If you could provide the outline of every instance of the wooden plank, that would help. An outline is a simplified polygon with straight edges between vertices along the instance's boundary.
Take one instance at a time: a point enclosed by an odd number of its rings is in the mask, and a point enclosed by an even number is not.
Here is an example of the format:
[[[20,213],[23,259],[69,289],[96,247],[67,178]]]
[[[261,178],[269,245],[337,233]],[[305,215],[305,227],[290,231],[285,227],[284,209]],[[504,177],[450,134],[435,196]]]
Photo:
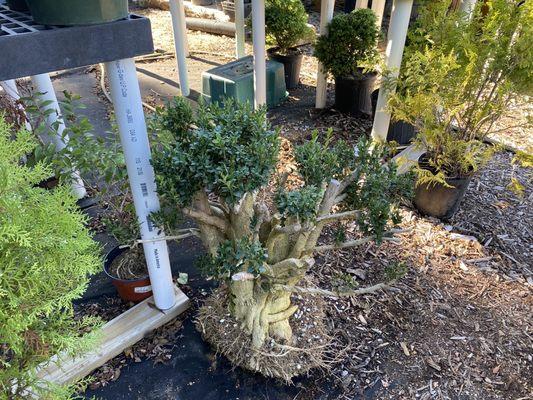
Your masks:
[[[83,378],[100,366],[143,338],[150,332],[175,318],[189,307],[189,298],[176,286],[176,304],[170,309],[163,312],[155,308],[153,297],[148,298],[104,325],[101,329],[98,343],[88,352],[73,358],[67,355],[53,356],[49,362],[37,371],[37,376],[41,379],[60,385],[73,383]]]
[[[426,151],[425,147],[420,145],[412,144],[391,159],[399,166],[397,170],[398,174],[402,174],[406,173],[417,163],[420,156],[424,154]]]

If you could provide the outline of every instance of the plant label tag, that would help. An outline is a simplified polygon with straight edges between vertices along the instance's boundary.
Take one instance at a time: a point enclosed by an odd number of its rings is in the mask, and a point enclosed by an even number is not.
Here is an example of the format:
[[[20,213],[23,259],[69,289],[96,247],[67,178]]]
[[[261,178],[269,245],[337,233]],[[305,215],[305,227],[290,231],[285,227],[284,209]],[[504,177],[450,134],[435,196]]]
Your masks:
[[[150,285],[147,286],[139,287],[134,288],[134,292],[137,293],[146,293],[152,291],[152,286]]]

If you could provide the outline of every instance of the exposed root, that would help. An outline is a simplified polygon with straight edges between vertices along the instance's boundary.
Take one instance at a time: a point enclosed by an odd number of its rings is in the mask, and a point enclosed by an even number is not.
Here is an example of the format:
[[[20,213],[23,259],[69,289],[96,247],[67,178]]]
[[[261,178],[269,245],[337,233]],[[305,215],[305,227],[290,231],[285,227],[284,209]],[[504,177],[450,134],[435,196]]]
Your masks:
[[[299,309],[292,317],[290,321],[293,332],[293,338],[292,343],[279,343],[271,338],[259,349],[253,348],[251,336],[242,330],[238,321],[231,316],[228,307],[228,293],[226,288],[220,288],[215,290],[200,309],[195,322],[204,339],[213,346],[217,352],[227,357],[233,365],[254,371],[269,377],[279,378],[289,383],[293,377],[304,374],[313,369],[317,368],[328,369],[331,364],[336,361],[337,357],[332,358],[332,354],[338,354],[333,337],[328,334],[324,323],[325,319],[323,303],[322,299],[305,295],[294,295],[292,301]]]

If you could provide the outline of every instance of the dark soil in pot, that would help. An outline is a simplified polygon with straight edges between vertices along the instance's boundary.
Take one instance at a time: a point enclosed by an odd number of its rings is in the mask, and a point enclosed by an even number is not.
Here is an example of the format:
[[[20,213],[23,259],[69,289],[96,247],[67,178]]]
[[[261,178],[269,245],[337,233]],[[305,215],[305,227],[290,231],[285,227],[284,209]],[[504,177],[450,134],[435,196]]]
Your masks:
[[[53,176],[51,177],[46,179],[38,183],[37,186],[44,189],[51,190],[55,188],[59,185],[59,180],[57,177]]]
[[[372,112],[372,108],[371,95],[374,88],[377,77],[377,72],[360,73],[355,76],[335,77],[335,109],[341,112],[350,114],[357,117],[366,116],[370,116]]]
[[[128,0],[27,0],[28,5],[32,13],[33,18],[38,24],[48,25],[71,26],[97,24],[114,21],[128,17]]]
[[[120,297],[125,301],[139,302],[151,296],[152,292],[143,250],[141,245],[134,248],[123,248],[117,247],[112,250],[107,256],[104,263],[104,271],[111,279],[113,284],[117,290]]]
[[[285,81],[287,89],[294,89],[299,84],[300,78],[300,74],[303,57],[303,55],[299,49],[295,48],[289,49],[288,53],[284,54],[279,52],[280,48],[270,48],[267,52],[270,60],[276,61],[281,63],[284,65]]]
[[[387,141],[394,141],[401,145],[409,145],[414,137],[416,136],[416,131],[414,126],[408,123],[403,121],[399,121],[393,122],[391,121],[387,135]],[[379,93],[379,89],[373,91],[371,96],[372,104],[372,119],[374,118],[377,106],[378,97]]]
[[[463,177],[447,178],[446,182],[449,187],[441,183],[416,185],[415,192],[414,203],[416,207],[422,214],[446,220],[450,219],[457,211],[472,178],[472,175]],[[419,165],[423,168],[427,168],[427,164],[423,155],[419,161]]]
[[[24,12],[25,11],[29,11],[28,4],[27,6],[26,0],[7,0],[6,2],[8,7],[12,10],[16,11],[20,11]]]

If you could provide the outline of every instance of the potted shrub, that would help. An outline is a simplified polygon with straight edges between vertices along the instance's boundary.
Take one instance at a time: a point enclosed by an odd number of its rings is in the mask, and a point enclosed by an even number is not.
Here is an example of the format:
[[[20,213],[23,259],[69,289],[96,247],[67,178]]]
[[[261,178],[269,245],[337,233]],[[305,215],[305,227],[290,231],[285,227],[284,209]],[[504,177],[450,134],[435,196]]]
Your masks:
[[[370,115],[372,111],[371,106],[371,94],[374,89],[377,74],[375,67],[378,60],[377,43],[380,32],[376,24],[376,17],[371,9],[357,9],[350,13],[336,15],[329,24],[327,34],[319,37],[315,46],[315,55],[322,64],[325,70],[335,78],[335,108],[342,112],[349,113],[355,116]]]
[[[302,3],[300,0],[267,0],[265,7],[265,30],[267,37],[267,43],[275,46],[267,50],[268,55],[271,60],[280,62],[284,65],[285,73],[285,80],[287,89],[291,89],[298,86],[303,55],[300,50],[296,47],[302,40],[310,38],[314,36],[314,32],[312,28],[307,25],[308,16]]]
[[[388,150],[380,143],[372,147],[368,140],[361,140],[355,153],[353,147],[342,141],[332,142],[331,130],[323,142],[315,132],[312,139],[294,150],[300,182],[296,187],[287,187],[287,174],[274,175],[280,144],[278,133],[269,126],[264,108],[254,111],[250,104],[238,104],[228,101],[222,107],[215,104],[200,107],[193,123],[185,130],[178,116],[183,113],[175,108],[168,110],[162,122],[163,128],[173,137],[153,155],[153,161],[160,198],[167,206],[178,209],[197,224],[207,255],[199,262],[204,272],[221,283],[199,312],[198,327],[206,340],[235,364],[254,371],[288,380],[295,375],[303,374],[321,362],[328,344],[325,338],[320,346],[311,339],[296,343],[297,338],[293,331],[301,332],[303,317],[291,318],[297,312],[316,322],[311,331],[323,339],[315,329],[324,329],[324,311],[317,299],[309,299],[309,292],[327,295],[336,295],[330,291],[305,286],[307,271],[314,266],[314,253],[391,239],[393,225],[400,220],[394,204],[402,190],[405,177],[398,177],[395,168],[382,164]],[[364,236],[354,240],[345,240],[341,234],[335,243],[317,243],[324,227],[345,220],[353,220]],[[286,351],[288,345],[293,351]]]
[[[21,164],[21,160],[37,144],[28,132],[15,132],[0,119],[0,285],[0,329],[1,333],[0,358],[0,398],[5,399],[39,398],[44,399],[64,399],[74,397],[80,385],[61,386],[40,380],[36,374],[37,367],[59,352],[74,354],[89,349],[94,335],[82,335],[96,327],[99,321],[94,318],[74,318],[73,301],[81,297],[87,288],[90,276],[101,269],[100,248],[92,239],[86,226],[87,218],[76,208],[76,199],[72,196],[68,187],[61,186],[52,192],[37,188],[36,184],[52,172],[43,162],[31,168]]]
[[[45,25],[68,25],[66,26],[97,24],[114,21],[128,17],[128,0],[26,0],[31,12],[34,20],[38,23]]]
[[[506,129],[500,124],[496,129],[495,124],[518,96],[532,93],[533,85],[533,54],[530,43],[533,39],[533,29],[529,19],[533,12],[533,5],[528,2],[510,2],[506,0],[493,0],[480,7],[476,7],[471,20],[459,11],[449,10],[447,2],[442,1],[426,6],[420,18],[420,34],[407,49],[401,79],[393,83],[398,85],[398,90],[391,98],[389,106],[393,115],[416,126],[419,131],[416,142],[426,148],[426,152],[415,169],[418,176],[416,189],[415,204],[422,213],[445,219],[450,218],[457,209],[472,177],[490,158],[495,148],[484,143],[484,139],[490,134]]]

